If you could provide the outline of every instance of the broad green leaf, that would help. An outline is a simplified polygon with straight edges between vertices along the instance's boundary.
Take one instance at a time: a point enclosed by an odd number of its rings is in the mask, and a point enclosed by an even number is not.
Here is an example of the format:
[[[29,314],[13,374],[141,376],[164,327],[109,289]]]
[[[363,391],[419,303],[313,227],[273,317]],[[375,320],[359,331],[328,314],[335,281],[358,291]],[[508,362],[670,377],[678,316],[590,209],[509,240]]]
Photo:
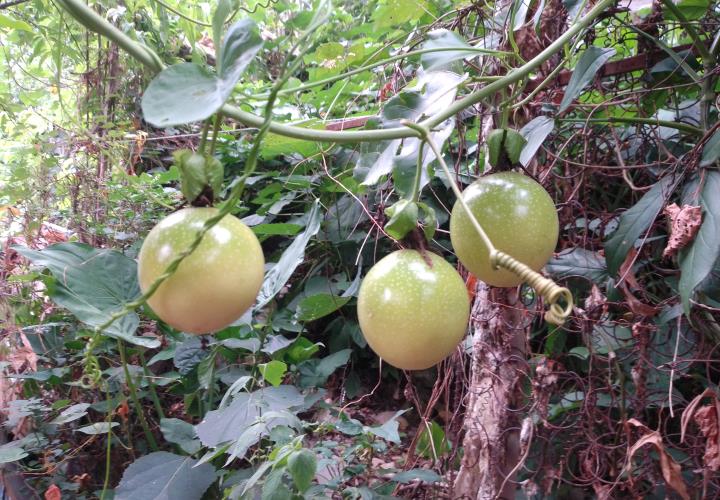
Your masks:
[[[349,302],[352,297],[341,297],[330,294],[317,294],[306,297],[299,303],[296,311],[298,320],[303,321],[313,321],[328,315],[339,309]]]
[[[675,2],[677,7],[685,18],[688,20],[696,20],[702,18],[708,10],[710,6],[709,0],[682,0]],[[668,9],[663,5],[662,7],[664,19],[669,20],[676,20],[676,18],[672,11]]]
[[[215,113],[227,100],[245,69],[262,46],[262,42],[256,25],[252,20],[244,19],[231,26],[223,42],[220,55],[221,67],[219,75],[215,75],[205,68],[193,63],[182,63],[171,66],[160,72],[152,81],[144,93],[142,99],[142,108],[146,121],[158,127],[165,127],[189,123],[206,119]]]
[[[297,369],[300,373],[300,385],[303,387],[321,387],[326,381],[329,376],[338,368],[346,365],[350,357],[351,349],[344,349],[322,359],[310,359],[299,364]]]
[[[426,469],[412,469],[395,474],[392,478],[393,481],[401,483],[408,483],[418,479],[424,482],[431,483],[443,481],[443,478],[437,472]]]
[[[429,426],[421,425],[421,433],[416,445],[416,453],[425,458],[433,459],[438,458],[451,451],[451,446],[442,427],[436,421],[430,421]]]
[[[10,442],[0,446],[0,464],[18,461],[28,456],[28,454],[18,443],[14,442]]]
[[[213,348],[210,354],[201,361],[198,365],[198,382],[200,389],[207,390],[214,384],[215,362],[217,354],[217,348]]]
[[[241,392],[235,395],[231,404],[221,409],[208,412],[202,422],[196,426],[197,435],[205,446],[217,447],[225,443],[233,442],[240,438],[243,432],[261,416],[269,411],[297,410],[304,407],[305,399],[295,386],[287,385],[281,385],[277,387],[269,387],[250,393]]]
[[[711,272],[720,255],[720,172],[713,170],[707,170],[705,181],[699,200],[703,210],[703,220],[702,225],[691,245],[682,249],[679,254],[679,262],[681,275],[678,287],[685,314],[689,314],[690,308],[690,300],[696,288]]]
[[[225,0],[218,0],[212,19],[213,39],[215,47],[220,47],[222,38],[224,25],[230,15],[231,15],[234,8],[233,4],[237,4],[237,1]],[[216,64],[219,73],[221,70],[221,58],[217,58]]]
[[[48,268],[55,279],[53,286],[49,287],[48,294],[55,303],[68,310],[84,323],[95,328],[106,322],[112,314],[124,309],[126,304],[136,299],[140,294],[137,278],[137,265],[135,261],[113,250],[100,250],[81,243],[60,243],[38,251],[16,246],[17,251],[35,264]],[[137,314],[131,312],[116,321],[103,332],[109,336],[122,339],[134,344],[150,348],[158,347],[160,343],[157,339],[135,336],[139,321]]]
[[[632,207],[622,214],[617,228],[604,244],[608,272],[611,276],[615,276],[630,250],[642,234],[651,226],[675,188],[676,180],[675,176],[669,175],[659,181]]]
[[[88,403],[80,403],[71,406],[62,411],[58,417],[50,422],[57,425],[68,423],[79,419],[87,415],[87,410],[91,405]]]
[[[193,454],[200,450],[201,444],[196,434],[195,427],[191,424],[179,419],[173,418],[165,418],[160,420],[160,429],[165,440],[171,443],[177,444],[185,453]]]
[[[260,500],[287,500],[293,497],[292,493],[289,489],[283,482],[284,471],[281,469],[276,469],[269,474],[264,481],[260,498]]]
[[[4,28],[15,29],[29,32],[33,32],[35,30],[29,24],[24,21],[5,15],[0,13],[0,28]]]
[[[526,124],[520,131],[521,134],[527,141],[520,155],[519,160],[523,166],[527,166],[533,158],[549,134],[554,130],[555,124],[552,118],[544,116],[538,116]]]
[[[121,480],[115,491],[114,500],[199,500],[207,489],[216,479],[214,467],[208,464],[200,464],[194,459],[162,451],[157,451],[149,454],[138,459],[125,469]]]
[[[374,27],[375,31],[379,33],[383,33],[393,26],[398,26],[413,21],[419,20],[427,11],[429,6],[425,0],[383,0],[373,13]]]
[[[594,283],[601,283],[606,281],[609,277],[605,260],[599,253],[579,248],[574,248],[566,250],[551,258],[545,267],[546,272],[558,280],[563,280],[572,277],[583,277]]]
[[[368,427],[363,430],[388,441],[398,444],[400,443],[400,437],[398,432],[399,424],[397,418],[409,410],[399,410],[386,422],[380,426],[374,427]]]
[[[437,29],[427,33],[425,42],[421,48],[426,50],[455,48],[458,50],[444,50],[422,54],[421,59],[421,63],[426,71],[434,70],[446,67],[452,62],[477,56],[478,52],[474,50],[472,46],[466,43],[464,39],[455,32],[444,29]]]
[[[317,462],[315,454],[310,450],[303,448],[293,453],[288,459],[287,468],[298,491],[302,493],[306,491],[310,486],[314,478],[317,467]]]
[[[711,165],[717,161],[720,156],[720,130],[716,130],[710,138],[705,144],[703,148],[702,157],[699,165],[702,167],[706,167]]]
[[[176,347],[174,355],[174,365],[182,375],[186,375],[197,365],[208,356],[209,351],[203,348],[202,343],[198,336],[188,335],[183,343]]]
[[[271,385],[276,387],[280,385],[287,370],[287,365],[283,362],[277,360],[273,360],[267,363],[258,364],[258,369],[264,380],[270,383]]]
[[[298,364],[309,359],[319,350],[320,346],[316,343],[314,343],[304,337],[298,337],[296,341],[290,346],[284,356],[287,362],[294,364]]]
[[[261,224],[251,227],[252,231],[257,235],[262,236],[278,235],[289,236],[293,236],[302,230],[302,226],[290,223],[272,223],[268,224]]]
[[[111,428],[114,428],[120,424],[116,422],[98,422],[90,425],[81,427],[75,430],[79,432],[90,435],[107,434]]]
[[[295,238],[288,248],[285,250],[279,260],[266,275],[258,297],[258,301],[255,306],[255,310],[259,310],[270,302],[273,298],[285,285],[290,278],[297,267],[303,262],[305,249],[311,238],[319,231],[322,218],[320,211],[319,199],[312,206],[307,218],[307,225],[305,231]]]
[[[603,64],[615,54],[615,49],[611,48],[603,48],[591,46],[582,53],[574,69],[562,100],[560,104],[558,112],[561,113],[567,109],[570,105],[582,92],[585,87],[594,79],[596,74]]]

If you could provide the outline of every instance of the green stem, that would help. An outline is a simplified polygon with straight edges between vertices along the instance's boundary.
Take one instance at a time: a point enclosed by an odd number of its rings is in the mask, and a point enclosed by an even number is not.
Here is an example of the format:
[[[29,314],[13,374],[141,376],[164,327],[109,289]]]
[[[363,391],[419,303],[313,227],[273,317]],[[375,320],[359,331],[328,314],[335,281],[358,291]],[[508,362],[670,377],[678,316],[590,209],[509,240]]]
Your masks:
[[[201,26],[208,27],[212,27],[212,24],[203,22],[192,18],[184,14],[161,0],[152,0],[162,6],[166,9],[184,19],[190,22]]]
[[[630,117],[609,117],[605,118],[593,118],[589,119],[573,118],[565,118],[557,120],[563,122],[596,123],[618,123],[641,124],[660,126],[670,128],[689,133],[694,135],[703,136],[704,134],[702,129],[691,125],[679,122],[660,120],[652,118]]]
[[[106,396],[108,403],[108,415],[106,420],[108,427],[106,447],[105,473],[103,487],[100,497],[100,500],[104,500],[109,485],[110,477],[111,464],[112,430],[112,426],[111,428],[113,409],[111,406],[111,398],[109,384],[107,384],[106,391]]]
[[[137,391],[135,385],[129,372],[124,343],[121,339],[117,339],[118,348],[125,377],[129,392],[137,413],[147,441],[150,447],[154,451],[160,450],[150,429],[144,414],[143,408],[137,394]]]
[[[204,122],[199,145],[198,152],[202,155],[204,155],[206,146],[207,138],[209,131],[210,123],[209,119]]]
[[[661,0],[664,6],[673,13],[690,37],[693,41],[693,43],[701,57],[705,61],[713,61],[713,57],[705,45],[704,41],[694,27],[675,4],[672,0]]]
[[[218,112],[215,116],[214,124],[213,128],[210,149],[207,155],[212,157],[214,154],[218,135],[222,121],[222,113]]]
[[[376,62],[355,69],[341,74],[281,90],[278,95],[283,95],[298,92],[325,85],[353,76],[377,67],[414,56],[429,53],[451,51],[458,51],[458,47],[439,47],[430,49],[420,49],[392,56]],[[462,52],[474,52],[491,55],[500,56],[509,55],[513,53],[502,51],[497,51],[472,47],[471,49],[463,48]],[[249,96],[253,98],[264,98],[268,96],[270,92]]]
[[[600,0],[587,14],[535,57],[522,66],[511,71],[506,75],[459,100],[444,110],[422,122],[425,127],[431,129],[464,109],[477,103],[500,90],[525,78],[546,61],[574,37],[593,23],[616,0]],[[321,142],[350,143],[368,141],[379,141],[413,137],[414,132],[405,127],[376,130],[350,131],[333,131],[308,129],[280,124],[271,121],[266,125],[263,117],[244,111],[234,106],[226,104],[221,109],[225,115],[253,127],[266,127],[269,132],[288,137]],[[164,66],[157,55],[145,46],[138,44],[86,6],[81,0],[55,0],[86,27],[111,39],[139,61],[155,71],[160,71]]]
[[[153,379],[151,373],[148,368],[147,363],[143,355],[139,356],[143,370],[144,377],[147,380],[150,393],[155,409],[159,419],[165,418],[161,403],[159,399]]]
[[[416,171],[411,192],[409,199],[413,202],[418,202],[420,194],[420,186],[422,175],[425,142],[421,142],[419,149],[416,167]]]

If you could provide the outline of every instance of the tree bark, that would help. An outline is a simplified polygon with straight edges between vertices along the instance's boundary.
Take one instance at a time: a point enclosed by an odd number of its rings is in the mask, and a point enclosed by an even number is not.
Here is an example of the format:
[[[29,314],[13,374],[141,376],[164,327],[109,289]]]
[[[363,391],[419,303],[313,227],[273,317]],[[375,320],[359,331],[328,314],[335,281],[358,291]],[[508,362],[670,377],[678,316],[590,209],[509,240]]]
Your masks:
[[[525,356],[526,328],[522,319],[522,306],[518,304],[517,293],[514,289],[491,289],[479,281],[472,313],[473,337],[473,358],[471,368],[471,381],[465,418],[464,454],[460,470],[454,485],[453,499],[515,499],[515,477],[508,477],[519,461],[519,425],[514,410],[521,395],[518,384],[526,370]]]

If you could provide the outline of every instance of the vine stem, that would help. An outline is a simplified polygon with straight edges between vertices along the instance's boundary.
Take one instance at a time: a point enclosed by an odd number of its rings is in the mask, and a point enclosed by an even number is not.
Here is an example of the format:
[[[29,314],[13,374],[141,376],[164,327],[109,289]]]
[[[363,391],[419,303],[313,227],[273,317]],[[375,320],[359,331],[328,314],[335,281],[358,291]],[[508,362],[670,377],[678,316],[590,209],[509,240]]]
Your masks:
[[[510,71],[504,76],[457,101],[447,108],[424,120],[419,124],[431,129],[466,108],[527,77],[578,34],[592,24],[616,0],[600,0],[587,14],[536,56],[525,64]],[[221,108],[224,115],[254,127],[267,127],[270,132],[283,136],[320,142],[349,143],[398,139],[412,137],[415,133],[406,127],[399,127],[376,130],[350,131],[333,131],[308,129],[276,123],[271,120],[267,126],[264,118],[231,105],[226,104]],[[87,28],[103,35],[115,42],[133,57],[152,70],[159,71],[163,69],[164,65],[157,55],[149,48],[134,41],[87,6],[80,0],[54,0]]]
[[[402,120],[401,124],[416,132],[420,140],[428,144],[449,181],[452,189],[458,201],[468,216],[474,228],[488,250],[491,267],[495,269],[504,268],[519,276],[523,281],[531,285],[549,304],[549,308],[545,314],[546,321],[553,324],[562,325],[572,310],[573,304],[573,297],[568,289],[557,285],[553,280],[546,278],[523,263],[506,253],[496,248],[462,196],[462,193],[443,157],[440,150],[433,140],[428,129],[422,125],[411,122],[407,120]],[[559,302],[562,298],[566,302],[565,307],[560,306]]]
[[[132,401],[135,407],[147,441],[153,451],[157,451],[159,450],[158,446],[146,420],[142,406],[138,397],[136,387],[129,372],[124,342],[118,338],[118,348],[125,377]]]

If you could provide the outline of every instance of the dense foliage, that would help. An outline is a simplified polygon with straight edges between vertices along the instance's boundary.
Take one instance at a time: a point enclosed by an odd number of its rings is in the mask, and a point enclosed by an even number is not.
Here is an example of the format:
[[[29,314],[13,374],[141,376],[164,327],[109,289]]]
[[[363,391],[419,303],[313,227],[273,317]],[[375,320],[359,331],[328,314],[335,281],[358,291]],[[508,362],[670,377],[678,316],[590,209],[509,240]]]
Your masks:
[[[0,392],[2,487],[13,498],[370,498],[437,498],[510,487],[536,498],[711,497],[720,494],[720,397],[717,347],[720,343],[720,132],[717,67],[719,46],[717,4],[703,0],[624,5],[602,2],[425,0],[215,2],[30,0],[0,3],[0,172],[2,335]],[[258,297],[246,315],[211,336],[190,335],[162,322],[147,305],[138,280],[136,259],[150,228],[181,207],[213,205],[244,222],[261,243],[266,266]],[[449,232],[456,185],[467,186],[483,174],[512,170],[533,178],[548,192],[558,211],[559,241],[543,273],[571,291],[575,306],[563,325],[542,314],[552,302],[541,281],[506,290],[490,289],[458,263]],[[472,300],[469,334],[446,360],[429,370],[405,372],[379,360],[362,334],[357,307],[362,281],[376,262],[402,247],[435,252],[459,271]],[[469,488],[464,478],[476,429],[490,423],[471,410],[481,398],[509,401],[496,421],[508,449],[487,459],[495,478]],[[389,335],[410,336],[414,322],[438,308],[455,331],[459,312],[435,302],[416,316],[400,305]],[[512,365],[504,396],[481,390],[478,376]],[[498,237],[518,241],[536,228],[494,221]],[[197,278],[229,277],[217,268]],[[508,357],[479,365],[497,351]]]

